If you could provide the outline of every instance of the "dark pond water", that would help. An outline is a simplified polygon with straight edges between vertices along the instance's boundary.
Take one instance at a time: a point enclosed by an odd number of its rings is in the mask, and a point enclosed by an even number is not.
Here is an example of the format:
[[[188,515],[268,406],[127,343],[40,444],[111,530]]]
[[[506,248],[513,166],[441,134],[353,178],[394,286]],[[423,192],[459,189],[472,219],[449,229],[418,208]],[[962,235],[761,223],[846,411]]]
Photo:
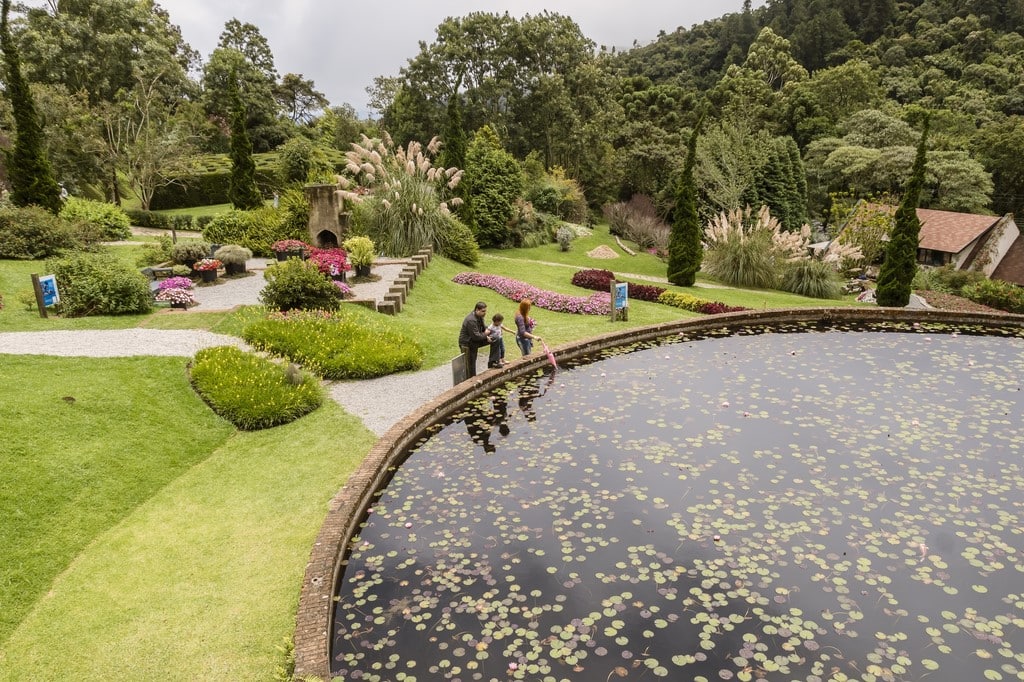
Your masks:
[[[338,588],[332,655],[334,673],[353,680],[598,680],[667,678],[673,680],[1024,680],[1024,341],[1019,330],[972,336],[972,330],[921,326],[877,331],[786,327],[707,339],[677,338],[608,353],[589,364],[539,373],[482,400],[420,444],[371,508]]]

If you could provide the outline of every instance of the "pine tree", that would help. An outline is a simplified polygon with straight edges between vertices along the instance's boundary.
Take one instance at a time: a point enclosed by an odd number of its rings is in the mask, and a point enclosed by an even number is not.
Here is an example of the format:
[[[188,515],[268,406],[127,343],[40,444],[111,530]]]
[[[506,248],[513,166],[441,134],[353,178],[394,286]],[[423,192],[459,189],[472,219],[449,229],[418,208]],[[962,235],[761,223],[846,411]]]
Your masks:
[[[902,200],[895,214],[893,231],[885,251],[885,257],[879,273],[876,299],[879,306],[904,307],[909,303],[912,283],[917,271],[917,254],[919,243],[920,222],[916,213],[924,180],[926,149],[926,141],[929,129],[929,121],[926,117],[921,139],[918,146],[910,177],[905,188]]]
[[[61,210],[60,189],[55,179],[45,151],[42,126],[28,85],[21,72],[20,58],[9,31],[8,18],[11,0],[3,0],[0,18],[0,43],[7,72],[7,92],[11,102],[16,128],[16,135],[12,150],[7,153],[7,168],[12,188],[10,199],[17,206],[38,205],[56,215]]]
[[[263,205],[263,200],[255,181],[255,164],[252,157],[252,145],[247,131],[246,120],[246,112],[241,100],[237,78],[232,78],[232,107],[230,153],[232,165],[229,181],[228,197],[235,209],[246,210],[258,208]]]
[[[697,193],[693,175],[696,153],[696,144],[703,117],[692,131],[687,147],[687,155],[682,176],[678,185],[669,244],[668,265],[668,281],[678,286],[693,286],[703,258],[703,249],[701,241],[701,227],[697,209]]]

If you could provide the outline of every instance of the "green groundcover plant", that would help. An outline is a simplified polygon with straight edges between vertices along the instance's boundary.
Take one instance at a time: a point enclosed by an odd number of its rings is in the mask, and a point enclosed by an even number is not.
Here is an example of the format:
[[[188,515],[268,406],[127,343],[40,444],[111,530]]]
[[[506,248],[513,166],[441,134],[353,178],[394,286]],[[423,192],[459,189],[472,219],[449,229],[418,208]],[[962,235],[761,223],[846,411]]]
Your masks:
[[[191,367],[191,379],[196,389],[213,410],[239,428],[245,430],[258,430],[290,422],[314,410],[323,403],[323,391],[317,378],[292,365],[283,365],[251,353],[247,353],[231,346],[220,346],[201,350],[197,353]]]
[[[366,379],[402,371],[419,369],[423,361],[423,351],[413,339],[395,330],[389,320],[371,312],[351,307],[344,307],[336,313],[320,311],[292,311],[288,313],[275,313],[244,328],[243,338],[254,347],[287,358],[328,379]]]

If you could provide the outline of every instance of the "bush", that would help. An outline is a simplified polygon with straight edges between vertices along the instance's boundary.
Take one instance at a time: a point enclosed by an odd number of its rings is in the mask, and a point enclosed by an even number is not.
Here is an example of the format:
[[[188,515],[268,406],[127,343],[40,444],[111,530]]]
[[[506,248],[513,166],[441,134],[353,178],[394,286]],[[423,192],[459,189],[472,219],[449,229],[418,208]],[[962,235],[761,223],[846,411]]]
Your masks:
[[[179,264],[188,264],[209,256],[211,245],[207,241],[190,240],[178,242],[171,247],[171,256],[174,261]]]
[[[705,250],[701,268],[706,274],[732,286],[760,288],[775,288],[778,277],[777,262],[774,245],[770,236],[763,233],[754,233],[746,237],[736,235]]]
[[[737,312],[747,310],[747,308],[727,305],[721,302],[705,300],[685,293],[666,291],[658,297],[657,302],[693,312],[704,314],[716,314],[730,312]]]
[[[171,222],[166,215],[150,211],[146,211],[138,209],[127,209],[126,212],[131,224],[140,227],[167,229],[171,226]]]
[[[71,317],[146,313],[151,310],[151,294],[147,278],[134,268],[113,256],[105,254],[79,254],[66,258],[47,262],[46,268],[56,276],[61,296],[59,310],[61,314]]]
[[[73,225],[41,208],[32,206],[23,208],[9,207],[0,208],[0,258],[7,259],[30,260],[43,259],[59,255],[65,251],[76,248],[80,243]]]
[[[570,250],[572,241],[575,235],[573,231],[567,227],[563,226],[558,228],[556,235],[556,240],[560,247],[561,251],[566,252]]]
[[[221,346],[199,350],[196,354],[190,369],[192,383],[197,391],[216,413],[243,430],[263,429],[290,422],[314,410],[323,403],[323,391],[317,378],[292,365],[284,366],[262,357],[230,346]]]
[[[291,258],[286,261],[279,262],[266,270],[265,275],[268,282],[260,294],[260,300],[267,307],[274,310],[287,311],[295,309],[336,311],[340,305],[338,288],[320,272],[316,264],[296,258]]]
[[[286,357],[329,379],[366,379],[402,371],[418,369],[422,364],[423,352],[415,341],[395,330],[389,319],[358,308],[350,307],[333,314],[318,312],[304,312],[272,315],[245,328],[243,338],[253,347]]]
[[[143,246],[142,251],[136,259],[136,265],[142,267],[160,264],[172,260],[172,251],[173,245],[170,236],[160,236],[153,242],[146,242]]]
[[[441,255],[468,266],[475,266],[479,258],[479,248],[471,229],[453,215],[449,214],[445,219],[445,226],[437,232],[435,236],[439,255]]]
[[[840,299],[842,294],[842,282],[838,274],[830,264],[816,259],[806,259],[788,263],[784,268],[779,286],[781,290],[813,298],[826,299]]]
[[[961,296],[965,287],[986,279],[984,274],[976,271],[958,270],[951,265],[946,265],[938,268],[920,268],[913,281],[912,288],[920,290],[935,291]]]
[[[288,225],[282,220],[284,216],[281,210],[268,207],[248,211],[232,210],[214,217],[203,229],[203,238],[214,243],[240,245],[251,250],[255,254],[262,256],[272,256],[271,244],[283,239],[301,239],[306,236],[306,223],[300,230]]]
[[[213,171],[182,178],[182,183],[173,183],[156,189],[150,203],[150,210],[163,210],[229,203],[228,190],[230,175],[230,170]],[[256,168],[255,175],[256,184],[262,191],[267,192],[278,185],[277,169],[270,167]]]
[[[60,217],[72,222],[82,222],[87,223],[99,229],[104,240],[122,240],[131,236],[129,216],[119,207],[108,203],[73,197],[67,198],[60,212]]]
[[[228,244],[218,248],[212,256],[226,264],[239,265],[244,265],[253,255],[251,250],[242,246],[235,244]]]
[[[580,287],[597,291],[610,292],[610,285],[615,276],[611,271],[594,269],[577,271],[572,278],[572,283]],[[665,288],[659,286],[628,283],[628,296],[632,299],[653,302],[657,302],[661,294],[665,292]]]
[[[974,302],[1011,313],[1024,313],[1024,289],[1002,280],[994,280],[984,279],[967,286],[962,289],[963,296]]]

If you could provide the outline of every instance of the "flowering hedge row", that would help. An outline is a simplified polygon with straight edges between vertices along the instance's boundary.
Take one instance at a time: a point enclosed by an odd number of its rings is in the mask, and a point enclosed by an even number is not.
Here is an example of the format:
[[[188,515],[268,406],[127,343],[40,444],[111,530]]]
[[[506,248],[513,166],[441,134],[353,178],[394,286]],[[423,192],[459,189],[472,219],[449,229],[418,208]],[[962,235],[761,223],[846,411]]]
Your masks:
[[[703,299],[688,294],[671,292],[662,287],[641,284],[629,283],[628,293],[630,298],[664,304],[703,314],[715,314],[747,310],[747,308],[730,306],[720,302]],[[577,271],[572,278],[572,284],[584,288],[602,291],[608,291],[611,283],[615,278],[614,273],[607,270],[590,269]]]
[[[721,302],[704,300],[689,294],[665,291],[656,302],[691,311],[704,314],[715,314],[748,310],[744,307],[729,306]]]
[[[607,290],[587,297],[576,297],[543,290],[513,279],[500,276],[469,272],[462,272],[452,279],[457,283],[488,288],[511,300],[517,302],[529,298],[534,306],[556,312],[597,315],[609,315],[611,307],[610,294]]]
[[[577,271],[572,278],[572,283],[583,288],[599,291],[609,291],[611,282],[615,279],[614,274],[609,270],[590,269]],[[651,302],[657,302],[658,297],[667,290],[658,286],[638,284],[630,282],[628,288],[629,298]]]

